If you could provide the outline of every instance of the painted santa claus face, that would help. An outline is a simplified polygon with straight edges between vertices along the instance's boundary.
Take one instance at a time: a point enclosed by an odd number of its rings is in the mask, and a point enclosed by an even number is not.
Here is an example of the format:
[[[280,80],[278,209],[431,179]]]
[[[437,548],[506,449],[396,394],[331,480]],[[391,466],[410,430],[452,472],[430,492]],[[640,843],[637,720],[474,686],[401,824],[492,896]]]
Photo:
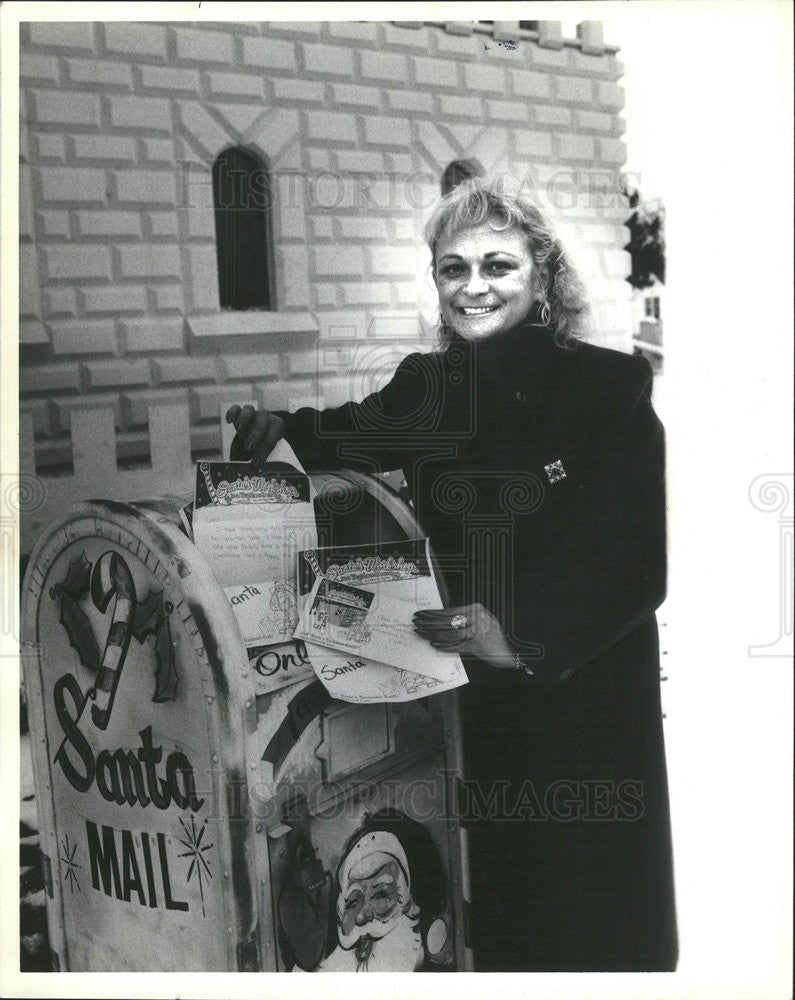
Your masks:
[[[439,240],[435,253],[434,274],[442,319],[466,341],[477,342],[497,336],[515,327],[528,316],[535,296],[531,280],[534,266],[526,234],[516,227],[500,228],[495,220],[488,220],[479,225],[461,230]]]
[[[400,865],[395,858],[382,852],[374,852],[359,861],[350,870],[346,884],[342,889],[337,903],[340,945],[344,948],[351,948],[361,938],[366,935],[374,939],[382,938],[393,930],[410,898],[407,882]]]

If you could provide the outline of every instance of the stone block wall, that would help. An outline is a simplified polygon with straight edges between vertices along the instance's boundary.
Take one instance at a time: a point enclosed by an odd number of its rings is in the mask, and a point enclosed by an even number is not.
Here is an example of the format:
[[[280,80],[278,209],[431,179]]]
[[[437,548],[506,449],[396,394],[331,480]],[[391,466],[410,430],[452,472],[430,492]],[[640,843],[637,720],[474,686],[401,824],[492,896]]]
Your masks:
[[[436,311],[421,227],[439,193],[440,175],[452,160],[469,157],[518,179],[553,217],[580,264],[594,300],[597,342],[632,349],[625,204],[619,194],[619,171],[624,161],[621,65],[593,21],[580,26],[577,39],[562,39],[559,25],[542,22],[532,31],[511,22],[25,23],[21,30],[21,190],[20,393],[30,471],[68,473],[73,467],[72,414],[87,407],[112,410],[119,468],[145,464],[150,453],[148,415],[150,404],[186,406],[192,457],[220,453],[219,407],[228,399],[250,400],[277,408],[312,402],[334,404],[374,389],[405,352],[434,343]],[[228,146],[245,146],[266,159],[275,189],[271,214],[276,310],[236,312],[219,308],[211,170],[214,159]]]

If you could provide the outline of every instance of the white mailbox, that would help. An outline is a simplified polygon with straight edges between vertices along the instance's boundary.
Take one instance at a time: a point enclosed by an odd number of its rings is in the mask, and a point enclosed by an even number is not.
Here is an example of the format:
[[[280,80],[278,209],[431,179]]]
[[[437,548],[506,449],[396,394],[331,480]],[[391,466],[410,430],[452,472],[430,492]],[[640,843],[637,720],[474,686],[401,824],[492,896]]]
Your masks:
[[[76,504],[47,526],[32,553],[23,588],[24,663],[51,945],[57,967],[68,971],[257,971],[335,969],[470,969],[465,937],[466,845],[453,810],[454,786],[460,767],[455,698],[451,693],[398,704],[353,705],[332,700],[314,673],[300,641],[246,652],[230,605],[203,558],[179,528],[179,497],[137,504],[95,500]],[[421,533],[408,506],[373,477],[345,472],[313,476],[320,541],[416,538]],[[371,908],[377,915],[378,932],[360,934]]]

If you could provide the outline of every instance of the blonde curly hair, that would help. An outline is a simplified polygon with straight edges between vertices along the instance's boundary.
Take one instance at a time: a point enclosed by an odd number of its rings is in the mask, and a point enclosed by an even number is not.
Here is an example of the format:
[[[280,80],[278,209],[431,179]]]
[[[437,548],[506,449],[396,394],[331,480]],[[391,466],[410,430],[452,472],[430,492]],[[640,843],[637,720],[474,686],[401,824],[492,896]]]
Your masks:
[[[538,208],[522,195],[505,192],[487,178],[473,177],[460,183],[440,200],[425,226],[425,238],[431,252],[434,272],[436,264],[436,251],[440,240],[462,230],[477,226],[488,220],[497,231],[516,227],[526,233],[534,266],[532,279],[535,285],[536,299],[539,304],[535,312],[535,321],[549,328],[559,346],[569,347],[585,335],[588,306],[584,285],[558,237]],[[440,325],[440,337],[444,345],[458,336],[442,321]]]

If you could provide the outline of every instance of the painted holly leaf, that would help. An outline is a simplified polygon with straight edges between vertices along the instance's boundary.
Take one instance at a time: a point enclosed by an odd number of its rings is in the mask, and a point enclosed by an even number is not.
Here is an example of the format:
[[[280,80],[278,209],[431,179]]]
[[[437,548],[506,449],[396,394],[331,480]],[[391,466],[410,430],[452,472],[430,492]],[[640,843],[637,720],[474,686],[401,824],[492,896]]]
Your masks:
[[[163,595],[162,591],[149,591],[142,601],[136,605],[133,633],[142,644],[149,635],[156,636],[159,631],[166,616],[163,604]]]
[[[79,558],[70,562],[66,578],[61,582],[61,587],[69,591],[74,597],[79,598],[88,592],[92,565],[90,561],[85,557],[85,552],[81,552]]]
[[[60,616],[59,620],[66,630],[71,645],[75,650],[82,665],[95,673],[100,667],[101,655],[95,635],[87,616],[80,606],[80,600],[88,592],[91,569],[91,564],[82,552],[80,558],[71,562],[67,576],[58,589],[61,597]]]
[[[154,637],[153,647],[156,661],[154,702],[159,703],[175,699],[178,680],[171,641],[168,615],[164,607],[163,591],[150,591],[136,609],[133,634],[142,645],[150,635]]]
[[[169,622],[166,616],[156,636],[155,651],[157,666],[155,677],[157,682],[153,701],[158,703],[175,700],[178,678],[174,661],[174,652],[171,643]]]

